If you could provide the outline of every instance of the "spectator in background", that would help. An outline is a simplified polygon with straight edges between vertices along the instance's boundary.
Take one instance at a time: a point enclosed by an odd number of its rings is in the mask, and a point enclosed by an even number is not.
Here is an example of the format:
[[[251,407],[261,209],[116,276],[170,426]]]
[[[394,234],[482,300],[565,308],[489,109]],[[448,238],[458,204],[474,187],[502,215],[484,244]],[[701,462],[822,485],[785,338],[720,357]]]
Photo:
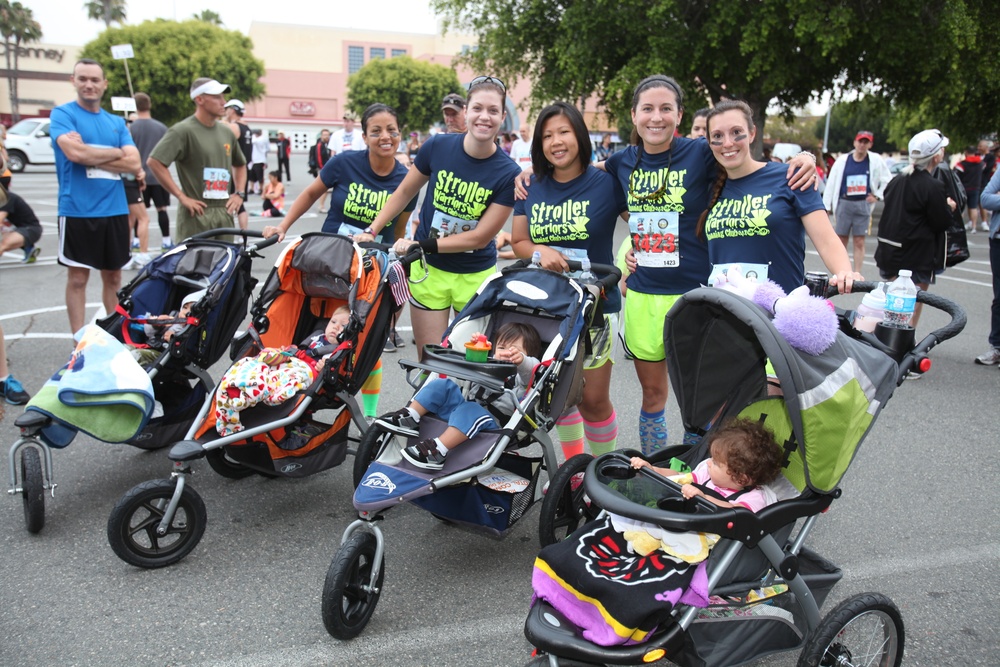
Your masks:
[[[500,143],[500,147],[507,155],[511,155],[511,150],[514,140],[515,142],[514,136],[510,133],[502,133]]]
[[[134,95],[137,109],[136,117],[130,125],[129,129],[140,155],[141,164],[145,165],[150,153],[167,131],[167,127],[161,122],[151,117],[151,99],[147,94],[140,92]],[[145,187],[142,191],[143,203],[147,210],[151,202],[157,210],[158,224],[161,233],[161,249],[165,251],[173,247],[170,231],[170,219],[167,210],[170,203],[170,196],[150,171],[145,173]]]
[[[290,141],[283,132],[278,131],[276,151],[277,155],[277,171],[279,175],[279,180],[284,167],[285,181],[290,183],[290,163],[291,145]]]
[[[707,118],[710,109],[706,108],[702,108],[695,112],[692,122],[691,130],[688,136],[693,139],[701,138],[706,136]]]
[[[966,229],[973,234],[980,230],[979,224],[980,190],[982,184],[983,164],[981,155],[979,155],[975,146],[970,145],[965,148],[963,159],[956,164],[954,168],[965,188],[968,205],[967,211],[969,220],[969,224]],[[981,231],[988,231],[988,225],[983,219]]]
[[[225,109],[225,119],[236,137],[238,145],[246,160],[247,165],[251,165],[253,148],[252,144],[253,136],[250,127],[242,122],[245,106],[239,99],[233,99],[226,102]],[[248,220],[249,216],[244,203],[238,208],[237,217],[239,228],[244,230],[248,229]]]
[[[362,131],[356,129],[357,115],[352,111],[346,111],[343,117],[344,124],[343,128],[338,130],[333,133],[330,144],[332,155],[336,155],[346,152],[366,149]]]
[[[0,208],[0,255],[10,250],[23,249],[24,256],[21,263],[34,263],[40,253],[41,248],[36,245],[42,235],[42,228],[36,215],[29,205],[20,196],[13,192],[7,192],[6,197],[7,201]]]
[[[252,154],[252,161],[249,171],[249,180],[252,185],[254,194],[259,194],[263,186],[264,178],[264,172],[267,161],[267,155],[270,150],[270,140],[268,136],[263,134],[261,129],[253,129]]]
[[[991,179],[996,169],[997,161],[996,151],[1000,149],[1000,144],[991,148],[991,142],[983,140],[978,143],[978,152],[982,156],[983,168],[981,183],[981,192],[984,191]],[[987,225],[987,230],[990,217],[990,212],[980,201],[980,219],[982,223]]]
[[[531,147],[531,125],[523,124],[519,130],[519,137],[515,139],[511,147],[510,156],[518,165],[523,171],[532,166]]]
[[[465,133],[467,128],[465,116],[466,100],[460,95],[454,93],[450,93],[443,98],[442,105],[442,112],[444,121],[446,128],[446,133]]]
[[[991,326],[988,338],[990,349],[982,355],[976,358],[976,363],[983,365],[995,365],[1000,364],[1000,168],[993,175],[982,193],[981,200],[982,205],[992,212],[988,237],[990,262],[992,275],[993,297],[991,308]]]
[[[316,143],[310,151],[308,162],[310,175],[316,178],[323,167],[332,156],[332,152],[329,145],[331,135],[329,129],[323,129]],[[324,190],[320,198],[320,213],[326,213],[326,200],[330,190]]]
[[[415,159],[421,145],[419,138],[419,134],[416,132],[411,132],[409,141],[406,147],[407,155],[409,160],[409,164],[412,165]]]
[[[610,133],[605,133],[602,137],[601,143],[597,148],[594,162],[604,162],[614,151],[611,145],[611,137]]]

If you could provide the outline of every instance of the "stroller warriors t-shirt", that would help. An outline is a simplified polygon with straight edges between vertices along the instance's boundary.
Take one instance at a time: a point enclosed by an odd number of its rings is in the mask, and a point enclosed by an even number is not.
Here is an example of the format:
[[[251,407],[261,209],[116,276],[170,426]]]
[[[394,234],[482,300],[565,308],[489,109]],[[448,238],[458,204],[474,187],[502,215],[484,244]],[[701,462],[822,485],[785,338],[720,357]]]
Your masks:
[[[332,233],[354,234],[359,233],[369,226],[404,178],[408,170],[396,160],[392,173],[385,176],[378,175],[371,168],[369,150],[349,151],[337,154],[324,165],[319,177],[327,187],[331,189],[330,206],[322,231]],[[377,241],[390,242],[394,239],[394,225],[398,218],[384,228]],[[403,211],[412,211],[415,205],[415,199],[407,203]]]

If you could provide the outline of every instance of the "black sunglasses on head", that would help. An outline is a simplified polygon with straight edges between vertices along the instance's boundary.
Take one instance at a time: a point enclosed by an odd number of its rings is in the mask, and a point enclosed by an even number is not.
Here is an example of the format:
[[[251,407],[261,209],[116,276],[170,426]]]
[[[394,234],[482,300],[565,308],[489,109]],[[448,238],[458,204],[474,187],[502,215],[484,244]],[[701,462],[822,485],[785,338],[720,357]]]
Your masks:
[[[483,84],[492,83],[500,87],[505,93],[507,89],[503,81],[495,77],[487,76],[477,76],[470,82],[469,87],[470,89],[475,86]]]

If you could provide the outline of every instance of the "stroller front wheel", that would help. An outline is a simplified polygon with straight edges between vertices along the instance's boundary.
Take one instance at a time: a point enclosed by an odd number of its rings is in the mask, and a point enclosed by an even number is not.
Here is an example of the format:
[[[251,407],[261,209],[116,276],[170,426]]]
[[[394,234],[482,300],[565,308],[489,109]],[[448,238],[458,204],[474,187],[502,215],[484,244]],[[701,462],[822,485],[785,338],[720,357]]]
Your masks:
[[[384,561],[378,565],[377,579],[372,581],[372,573],[376,565],[375,560],[377,541],[371,532],[359,531],[354,533],[340,549],[331,564],[326,577],[322,598],[322,612],[324,625],[331,636],[343,640],[352,639],[362,632],[371,618],[381,593],[385,572]]]
[[[592,504],[584,492],[582,477],[593,458],[590,454],[579,454],[564,462],[551,476],[542,504],[539,519],[539,540],[543,547],[565,539],[578,528],[596,517],[600,509]]]
[[[177,482],[172,479],[159,479],[141,483],[126,493],[116,504],[108,520],[107,534],[109,543],[115,554],[124,561],[134,566],[151,569],[171,565],[181,560],[195,548],[204,534],[207,518],[205,505],[199,494],[189,486],[184,486],[175,512],[163,534],[158,529],[174,493]]]
[[[877,665],[885,667],[899,667],[902,663],[904,643],[904,628],[901,615],[895,604],[886,596],[879,593],[863,593],[847,599],[830,612],[812,632],[798,662],[798,667],[812,667],[864,665]]]
[[[45,520],[45,508],[44,483],[39,451],[33,447],[24,447],[21,452],[21,492],[24,510],[26,529],[33,534],[40,532],[44,526]]]
[[[373,424],[368,427],[360,441],[355,456],[353,471],[353,483],[355,490],[364,478],[369,466],[397,436],[393,433],[380,428]]]

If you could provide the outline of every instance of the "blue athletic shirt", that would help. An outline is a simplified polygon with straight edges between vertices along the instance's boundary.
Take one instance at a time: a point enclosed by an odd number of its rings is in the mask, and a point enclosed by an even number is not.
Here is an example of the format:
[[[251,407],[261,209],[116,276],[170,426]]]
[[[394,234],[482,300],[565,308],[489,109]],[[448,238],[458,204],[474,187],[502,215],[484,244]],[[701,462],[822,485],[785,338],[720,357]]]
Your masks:
[[[589,165],[584,173],[567,183],[561,183],[552,178],[532,177],[526,200],[514,202],[514,216],[527,216],[530,238],[534,243],[547,245],[559,250],[570,259],[580,260],[579,252],[584,252],[591,262],[610,265],[614,265],[613,234],[619,214],[627,210],[624,194],[609,174]],[[616,288],[607,290],[603,312],[614,313],[621,309],[621,292]]]
[[[514,206],[514,180],[522,171],[512,159],[498,148],[490,157],[483,159],[471,158],[463,149],[464,134],[439,134],[430,138],[420,147],[414,164],[421,173],[430,177],[420,216],[416,239],[441,238],[475,228],[486,209],[493,203],[510,207]],[[427,263],[436,268],[455,273],[473,273],[489,269],[496,266],[496,248],[492,238],[484,248],[470,252],[428,254]]]
[[[859,162],[855,160],[852,152],[846,159],[841,184],[840,198],[849,201],[863,201],[872,191],[870,181],[870,157],[866,155],[865,159]]]
[[[352,234],[360,233],[369,226],[407,174],[408,169],[396,161],[392,172],[386,176],[377,175],[371,167],[368,149],[357,151],[345,151],[334,156],[322,167],[319,177],[327,187],[331,189],[329,210],[322,228],[322,232]],[[386,225],[375,240],[384,243],[392,243],[395,234],[393,225],[398,221],[398,217],[391,223]],[[416,198],[404,207],[404,212],[414,210]]]
[[[632,146],[611,155],[605,163],[606,170],[615,177],[626,198],[630,215],[629,226],[639,267],[627,280],[628,289],[643,293],[671,295],[684,293],[706,283],[710,272],[707,246],[696,237],[697,220],[708,205],[710,189],[716,176],[716,163],[707,141],[694,140],[683,137],[673,137],[670,150],[657,154],[642,153],[641,163],[633,176],[638,149]],[[656,192],[664,184],[664,195],[652,200],[644,201],[636,197]]]
[[[55,157],[59,187],[58,216],[97,218],[128,214],[128,205],[120,175],[95,167],[90,167],[70,161],[59,146],[57,140],[61,135],[73,132],[79,133],[84,143],[94,146],[119,148],[135,145],[123,119],[102,109],[96,113],[87,110],[73,101],[54,108],[51,113],[50,135]]]
[[[788,292],[804,283],[805,230],[800,218],[814,211],[825,210],[821,195],[815,189],[793,190],[786,179],[787,165],[769,162],[759,170],[745,177],[727,180],[719,199],[707,216],[705,230],[710,260],[718,271],[732,264],[741,264],[745,272],[755,270],[760,281],[767,277]]]

